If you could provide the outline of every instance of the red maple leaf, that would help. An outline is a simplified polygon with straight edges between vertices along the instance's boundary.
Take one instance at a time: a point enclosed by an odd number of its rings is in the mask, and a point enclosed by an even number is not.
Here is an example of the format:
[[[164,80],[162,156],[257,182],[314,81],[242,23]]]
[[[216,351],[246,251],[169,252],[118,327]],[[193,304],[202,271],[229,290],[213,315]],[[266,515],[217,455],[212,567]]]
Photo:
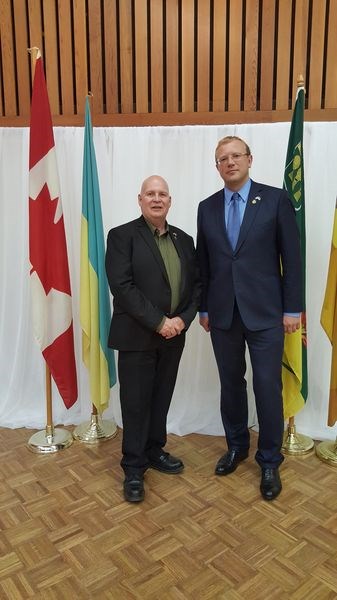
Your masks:
[[[29,225],[31,273],[36,271],[47,295],[51,288],[53,288],[71,295],[66,243],[63,216],[54,224],[55,213],[58,205],[58,198],[51,200],[50,193],[46,183],[35,200],[29,199]]]

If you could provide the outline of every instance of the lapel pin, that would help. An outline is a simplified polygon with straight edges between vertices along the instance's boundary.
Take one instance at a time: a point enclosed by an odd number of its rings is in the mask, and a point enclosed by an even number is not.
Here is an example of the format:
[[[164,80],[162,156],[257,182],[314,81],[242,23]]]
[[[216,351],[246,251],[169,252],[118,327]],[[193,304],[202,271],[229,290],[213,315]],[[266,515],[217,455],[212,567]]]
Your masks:
[[[262,199],[261,198],[260,196],[256,196],[252,201],[252,204],[255,204]]]
[[[172,235],[174,239],[177,239],[177,233],[176,232],[172,232]]]

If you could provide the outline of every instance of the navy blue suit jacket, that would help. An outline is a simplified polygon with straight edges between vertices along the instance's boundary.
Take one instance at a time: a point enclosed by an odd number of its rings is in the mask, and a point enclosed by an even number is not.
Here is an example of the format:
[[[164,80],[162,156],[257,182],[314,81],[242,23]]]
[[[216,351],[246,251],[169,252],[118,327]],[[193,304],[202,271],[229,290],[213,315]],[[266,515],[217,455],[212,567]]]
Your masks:
[[[242,320],[248,329],[255,331],[280,325],[284,312],[302,312],[302,294],[300,244],[299,232],[292,203],[284,190],[252,181],[238,241],[235,251],[231,248],[227,235],[224,220],[224,190],[220,190],[200,203],[198,213],[197,254],[201,273],[202,289],[202,298],[199,311],[207,311],[211,326],[227,330],[231,324],[235,298]]]

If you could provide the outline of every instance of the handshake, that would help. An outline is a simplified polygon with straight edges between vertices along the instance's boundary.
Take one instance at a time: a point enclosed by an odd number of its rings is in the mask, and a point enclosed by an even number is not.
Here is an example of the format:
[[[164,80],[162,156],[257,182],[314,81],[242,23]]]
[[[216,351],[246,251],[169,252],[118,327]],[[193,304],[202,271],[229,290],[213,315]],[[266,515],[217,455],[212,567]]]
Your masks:
[[[185,327],[185,323],[180,317],[176,317],[170,318],[167,317],[164,322],[164,323],[158,332],[163,338],[169,339],[178,335],[183,331]]]

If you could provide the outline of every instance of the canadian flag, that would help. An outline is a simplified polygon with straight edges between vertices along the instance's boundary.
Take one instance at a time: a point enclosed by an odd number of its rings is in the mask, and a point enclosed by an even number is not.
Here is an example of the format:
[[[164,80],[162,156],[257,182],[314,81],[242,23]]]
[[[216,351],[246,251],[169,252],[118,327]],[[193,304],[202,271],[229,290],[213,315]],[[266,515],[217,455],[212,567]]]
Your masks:
[[[41,55],[38,51],[34,77],[31,108],[29,166],[29,250],[31,267],[30,272],[32,299],[33,325],[34,333],[53,378],[66,407],[70,408],[77,399],[77,385],[72,316],[71,292],[63,214],[59,186],[59,182],[51,115]]]

